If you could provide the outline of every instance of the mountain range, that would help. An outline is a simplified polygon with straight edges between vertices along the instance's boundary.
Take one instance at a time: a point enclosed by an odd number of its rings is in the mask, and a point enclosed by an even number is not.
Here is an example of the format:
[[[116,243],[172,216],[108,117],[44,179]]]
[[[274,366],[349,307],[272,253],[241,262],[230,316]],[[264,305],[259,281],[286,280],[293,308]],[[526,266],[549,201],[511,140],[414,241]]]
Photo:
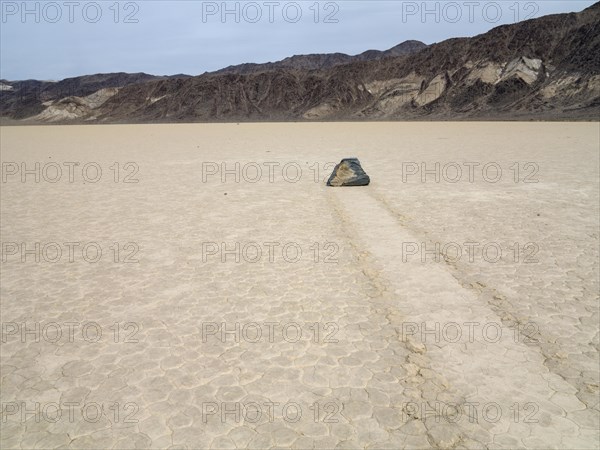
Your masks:
[[[355,56],[340,53],[293,56],[277,62],[262,64],[243,64],[196,76],[185,75],[161,76],[119,73],[82,76],[55,82],[31,80],[21,81],[0,80],[0,118],[6,123],[118,123],[337,120],[594,120],[600,119],[600,2],[581,12],[552,15],[495,28],[484,34],[470,38],[456,38],[430,45],[415,41],[406,41],[386,51],[371,50]]]

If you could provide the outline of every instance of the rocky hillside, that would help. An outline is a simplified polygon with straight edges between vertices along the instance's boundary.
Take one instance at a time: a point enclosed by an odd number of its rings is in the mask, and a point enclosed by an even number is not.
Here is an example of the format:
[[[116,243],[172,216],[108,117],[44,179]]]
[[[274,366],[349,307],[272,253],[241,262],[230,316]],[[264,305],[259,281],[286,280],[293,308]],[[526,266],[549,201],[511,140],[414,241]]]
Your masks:
[[[353,57],[346,55],[313,55],[292,57],[277,63],[237,66],[195,77],[172,77],[103,87],[103,91],[47,100],[36,110],[23,114],[18,102],[6,108],[4,94],[0,102],[2,115],[34,122],[166,122],[292,120],[387,120],[586,119],[597,120],[600,116],[600,2],[582,12],[549,16],[497,28],[477,37],[453,39],[425,47],[416,42],[401,45],[401,51],[371,52]]]
[[[49,116],[47,109],[48,105],[63,104],[68,103],[69,98],[73,98],[75,103],[79,102],[79,98],[94,94],[97,97],[109,98],[108,93],[116,94],[119,88],[134,84],[139,84],[154,80],[168,79],[170,77],[161,77],[140,73],[131,74],[125,73],[111,73],[109,74],[99,74],[68,78],[57,82],[49,81],[28,80],[12,82],[5,80],[0,80],[0,116],[9,117],[15,119],[21,119],[35,116],[45,111],[45,118]],[[92,106],[99,106],[99,102],[94,102]],[[178,75],[177,77],[190,77],[186,75]]]
[[[342,53],[326,54],[296,55],[274,63],[257,64],[249,63],[228,67],[212,73],[217,74],[247,74],[280,69],[312,70],[327,69],[336,66],[361,61],[373,61],[391,57],[407,55],[424,49],[427,45],[419,41],[410,40],[397,45],[388,50],[383,51],[371,50],[366,51],[358,55],[352,56]]]

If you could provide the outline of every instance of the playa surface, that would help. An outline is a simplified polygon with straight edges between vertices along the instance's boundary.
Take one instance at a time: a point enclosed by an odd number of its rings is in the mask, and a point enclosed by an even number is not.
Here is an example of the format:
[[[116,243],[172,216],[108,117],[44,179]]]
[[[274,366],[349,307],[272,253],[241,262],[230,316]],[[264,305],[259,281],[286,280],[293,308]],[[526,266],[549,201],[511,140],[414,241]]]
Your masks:
[[[235,124],[0,127],[2,169],[1,200],[2,281],[1,286],[2,343],[1,348],[2,448],[598,448],[599,441],[599,123],[325,123],[321,124]],[[327,188],[324,183],[337,161],[357,156],[373,182],[366,188]]]

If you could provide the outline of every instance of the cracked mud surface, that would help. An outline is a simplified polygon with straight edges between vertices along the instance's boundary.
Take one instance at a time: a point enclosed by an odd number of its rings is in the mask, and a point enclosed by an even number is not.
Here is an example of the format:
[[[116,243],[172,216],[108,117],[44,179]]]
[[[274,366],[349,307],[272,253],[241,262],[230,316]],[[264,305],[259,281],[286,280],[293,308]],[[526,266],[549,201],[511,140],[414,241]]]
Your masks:
[[[83,182],[77,168],[73,184],[66,176],[56,183],[10,175],[1,187],[3,261],[1,283],[1,448],[597,448],[599,444],[598,297],[599,278],[598,233],[599,219],[598,124],[460,123],[372,124],[280,124],[59,127],[3,127],[0,131],[3,162],[34,163],[94,162],[103,169],[99,182]],[[325,164],[356,155],[373,182],[368,188],[326,188],[324,182],[334,167]],[[471,183],[466,172],[456,184],[416,174],[403,179],[403,163],[480,164]],[[26,243],[27,250],[50,243],[62,244],[63,255],[54,263],[52,254],[13,256],[6,243]],[[492,161],[504,169],[498,182],[485,181],[479,168]],[[96,263],[86,261],[79,250],[91,241],[103,250]],[[462,257],[435,258],[436,244],[463,251]],[[122,183],[128,161],[137,164],[139,183]],[[220,163],[247,168],[222,180]],[[217,163],[218,173],[203,180],[203,163]],[[536,183],[524,183],[529,163],[537,164]],[[472,260],[466,255],[467,243],[478,243]],[[271,183],[266,163],[279,163]],[[79,243],[70,263],[67,242]],[[514,182],[513,163],[519,163],[519,183]],[[262,167],[262,178],[255,180],[254,163]],[[119,183],[114,178],[114,163],[120,162]],[[491,243],[493,247],[485,258],[480,250]],[[490,263],[499,247],[503,257]]]

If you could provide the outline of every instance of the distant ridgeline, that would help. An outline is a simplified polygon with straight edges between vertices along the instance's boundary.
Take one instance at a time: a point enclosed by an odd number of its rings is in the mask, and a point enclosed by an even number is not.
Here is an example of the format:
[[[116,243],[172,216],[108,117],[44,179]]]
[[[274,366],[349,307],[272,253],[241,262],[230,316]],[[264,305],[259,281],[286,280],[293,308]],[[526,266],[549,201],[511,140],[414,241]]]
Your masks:
[[[158,77],[141,73],[133,74],[121,73],[90,75],[53,82],[32,80],[22,81],[0,80],[0,116],[4,122],[35,123],[124,123],[241,121],[352,120],[505,120],[554,119],[597,120],[600,115],[600,2],[581,12],[547,16],[497,28],[473,38],[452,39],[428,46],[418,41],[408,41],[386,51],[370,50],[354,57],[342,53],[294,56],[275,63],[238,65],[198,76],[179,75]]]

